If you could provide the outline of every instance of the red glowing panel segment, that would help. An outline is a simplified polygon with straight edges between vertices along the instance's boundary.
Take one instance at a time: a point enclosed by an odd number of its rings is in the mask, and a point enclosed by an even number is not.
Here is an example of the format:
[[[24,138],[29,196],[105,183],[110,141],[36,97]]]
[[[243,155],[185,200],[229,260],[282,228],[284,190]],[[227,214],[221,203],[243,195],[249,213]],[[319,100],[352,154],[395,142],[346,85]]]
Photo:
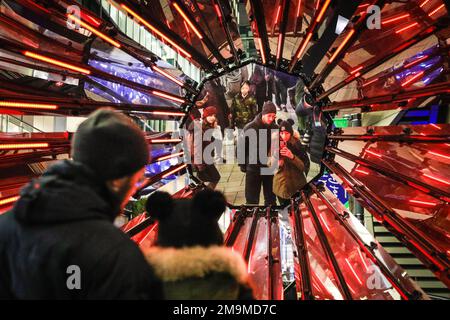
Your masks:
[[[305,39],[305,40],[300,50],[299,51],[298,55],[297,53],[297,58],[300,58],[304,52],[306,48],[306,47],[310,40],[312,36],[312,34],[313,33],[309,32]]]
[[[183,165],[172,170],[168,172],[162,176],[162,179],[166,178],[166,177],[171,175],[182,170],[183,169],[187,167],[187,164],[183,164]]]
[[[421,71],[421,72],[415,75],[408,80],[401,84],[402,87],[405,87],[412,83],[418,79],[422,76],[423,76],[424,72],[425,71]]]
[[[5,199],[0,199],[0,206],[6,205],[12,203],[16,201],[21,197],[19,196],[12,196],[14,197],[3,198]]]
[[[419,205],[435,207],[437,204],[435,203],[423,201],[415,200],[409,200],[410,203]]]
[[[401,33],[415,26],[420,25],[416,22],[414,23],[413,23],[401,29],[395,31],[396,35],[397,34]]]
[[[328,7],[331,1],[332,0],[326,0],[316,20],[318,24],[322,19],[324,14]]]
[[[332,63],[332,62],[340,52],[353,35],[355,32],[355,30],[353,29],[349,31],[349,32],[345,38],[333,54],[330,58],[328,62],[328,63]]]
[[[199,39],[203,39],[203,37],[200,32],[195,26],[191,20],[181,8],[177,3],[173,3],[174,8],[175,8],[180,15],[181,15],[184,20],[194,32],[197,36]]]
[[[408,12],[407,14],[404,14],[400,16],[384,20],[383,22],[382,20],[382,24],[387,24],[400,20],[407,18],[410,16]]]
[[[161,92],[157,91],[152,91],[153,94],[160,97],[171,100],[182,103],[186,102],[185,101],[184,99],[174,96]]]
[[[150,143],[154,144],[171,143],[177,143],[181,142],[181,139],[154,139],[150,140]]]
[[[446,155],[445,155],[431,151],[428,152],[428,153],[436,156],[444,158],[448,160],[450,160],[450,156]]]
[[[156,66],[151,67],[157,72],[159,73],[170,80],[176,83],[180,86],[182,86],[184,85],[183,82],[178,79],[167,72],[163,70]]]
[[[447,181],[437,177],[427,174],[423,174],[424,176],[428,178],[442,183],[448,185],[450,185],[450,182]]]

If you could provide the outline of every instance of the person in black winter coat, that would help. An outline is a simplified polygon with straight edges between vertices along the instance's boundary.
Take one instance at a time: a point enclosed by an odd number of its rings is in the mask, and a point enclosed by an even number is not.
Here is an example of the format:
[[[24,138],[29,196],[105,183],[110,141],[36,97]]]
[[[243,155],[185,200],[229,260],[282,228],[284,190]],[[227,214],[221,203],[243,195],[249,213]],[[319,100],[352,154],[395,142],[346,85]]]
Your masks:
[[[140,249],[121,231],[113,225],[113,221],[123,209],[129,197],[135,190],[135,185],[143,174],[144,167],[149,161],[149,151],[143,132],[125,115],[102,109],[95,112],[80,125],[72,141],[72,160],[64,160],[52,166],[39,178],[32,181],[22,189],[20,198],[12,209],[0,217],[0,299],[162,299],[161,283],[156,279],[152,270],[145,261]]]
[[[218,220],[225,210],[226,202],[222,193],[206,189],[196,193],[192,199],[172,199],[168,193],[157,191],[148,198],[146,207],[148,215],[158,221],[158,232],[156,246],[144,250],[144,254],[148,262],[155,271],[158,278],[162,280],[164,296],[170,300],[246,300],[254,298],[245,261],[239,253],[224,245],[223,235],[218,224]]]
[[[273,174],[268,174],[263,172],[264,169],[269,169],[267,165],[271,151],[272,145],[273,134],[278,132],[278,128],[274,121],[276,118],[276,106],[269,101],[264,104],[262,112],[256,116],[254,120],[246,125],[239,138],[238,145],[238,158],[240,170],[246,174],[245,181],[245,195],[247,204],[252,205],[259,204],[259,200],[261,188],[263,188],[264,198],[265,205],[272,205],[276,204],[276,198],[273,192]],[[245,155],[244,159],[240,159],[240,149],[243,149]],[[251,135],[253,130],[257,141],[251,141]],[[268,154],[261,155],[264,151]]]

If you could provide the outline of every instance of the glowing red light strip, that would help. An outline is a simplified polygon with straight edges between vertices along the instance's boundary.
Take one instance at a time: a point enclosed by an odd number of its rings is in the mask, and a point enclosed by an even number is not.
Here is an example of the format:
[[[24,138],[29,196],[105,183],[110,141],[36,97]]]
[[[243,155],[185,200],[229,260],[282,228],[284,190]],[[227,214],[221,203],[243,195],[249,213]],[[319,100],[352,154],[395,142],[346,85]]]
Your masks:
[[[345,260],[347,264],[351,270],[357,280],[360,284],[361,286],[363,283],[356,273],[352,266],[346,257]]]
[[[430,126],[432,126],[440,130],[441,130],[441,128],[435,124],[430,124]]]
[[[368,267],[363,256],[362,257],[362,253],[360,249],[358,248],[357,248],[359,255],[364,266],[366,271],[368,271]]]
[[[369,175],[369,172],[364,171],[359,169],[357,169],[354,171],[367,175]]]
[[[81,12],[81,18],[90,22],[96,26],[97,27],[99,27],[101,24],[101,22],[100,22],[96,19],[89,15],[83,12]]]
[[[361,66],[351,71],[350,73],[353,74],[357,72],[362,69],[363,69],[363,66]]]
[[[409,63],[403,67],[403,68],[407,69],[406,68],[410,67],[410,66],[415,64],[419,62],[427,59],[428,57],[429,56],[425,56]]]
[[[43,148],[48,148],[50,144],[46,143],[25,143],[19,144],[21,143],[17,143],[15,144],[0,144],[0,150],[5,150],[20,149],[24,149]]]
[[[280,59],[281,53],[281,44],[283,36],[283,35],[281,32],[278,37],[277,55],[277,59]]]
[[[163,143],[177,143],[181,142],[181,139],[154,139],[150,140],[150,143],[154,144]]]
[[[433,207],[437,205],[436,203],[427,202],[423,201],[413,200],[409,200],[410,203],[419,204],[424,205],[433,206]]]
[[[266,64],[266,59],[262,43],[262,39],[261,38],[257,38],[258,40],[260,50],[261,54],[261,56],[263,64]]]
[[[46,104],[26,103],[19,102],[1,101],[0,102],[0,107],[17,108],[39,109],[54,110],[58,109],[58,105]]]
[[[442,9],[445,5],[446,4],[443,4],[437,8],[427,15],[431,17],[433,15]]]
[[[367,7],[371,4],[361,4],[363,5],[359,5],[358,8],[362,8]]]
[[[160,111],[151,111],[153,112],[149,112],[156,115],[160,115],[175,116],[183,116],[186,114],[182,112],[176,112]]]
[[[409,17],[411,15],[408,13],[394,18],[388,19],[382,22],[382,24],[386,24],[396,21],[401,20],[401,19]]]
[[[428,174],[423,174],[424,176],[436,181],[443,183],[447,185],[450,185],[450,182],[447,181],[436,177],[432,176]]]
[[[310,40],[312,36],[312,35],[311,31],[306,37],[304,42],[297,56],[297,59],[299,59],[302,55],[306,48],[306,47]]]
[[[450,160],[450,156],[445,155],[431,151],[430,151],[427,153],[437,156]]]
[[[364,87],[377,81],[378,81],[379,78],[378,77],[370,81],[363,84],[362,86]]]
[[[395,33],[398,34],[411,28],[419,24],[416,22],[414,23],[413,23],[401,29],[396,31]]]
[[[383,156],[370,150],[365,150],[365,152],[366,152],[380,158]]]
[[[318,24],[320,22],[331,1],[332,0],[326,0],[326,1],[323,6],[316,20]]]
[[[427,4],[430,0],[426,0],[421,3],[423,4],[420,4],[420,8],[421,8]]]
[[[297,10],[296,17],[298,18],[300,15],[301,4],[302,0],[299,0]]]
[[[342,49],[352,36],[354,34],[355,30],[353,28],[348,34],[346,37],[333,54],[329,60],[328,63],[332,63],[332,62],[336,57]]]
[[[325,227],[328,231],[329,233],[330,231],[330,229],[322,215],[321,214],[319,215]]]
[[[1,206],[12,203],[16,201],[21,197],[19,196],[12,196],[14,197],[5,198],[0,200],[0,206]]]
[[[199,31],[195,26],[193,23],[186,14],[177,3],[173,3],[174,8],[175,8],[182,17],[184,20],[194,32],[198,37],[199,39],[203,39],[203,37]]]
[[[218,14],[219,19],[222,19],[222,17],[220,9],[218,5],[219,4],[214,4],[214,6],[217,16]]]
[[[166,156],[160,157],[162,158],[157,158],[156,161],[157,162],[173,158],[180,156],[184,154],[184,152],[178,152],[180,153],[173,154]]]
[[[426,251],[422,248],[419,244],[412,240],[409,240],[409,242],[413,245],[420,251],[430,260],[434,263],[442,270],[446,269],[444,267],[444,266],[435,259]]]
[[[191,58],[192,56],[173,41],[145,20],[132,10],[125,5],[121,3],[121,7],[136,19],[147,27],[160,37],[162,38],[169,43],[178,50],[183,53],[186,57]]]
[[[164,178],[173,174],[187,167],[187,164],[185,164],[181,166],[177,168],[176,168],[173,170],[163,175],[162,178]]]
[[[118,48],[122,47],[121,46],[120,43],[119,43],[111,38],[100,32],[95,29],[86,23],[85,23],[79,19],[74,16],[69,14],[68,17],[75,22],[96,35],[105,41],[109,43]]]
[[[408,85],[419,78],[424,74],[424,71],[421,71],[421,72],[417,74],[408,80],[401,84],[402,87],[404,87]]]
[[[157,91],[152,91],[152,92],[154,95],[178,102],[183,103],[185,102],[185,100],[174,96]]]
[[[47,57],[42,55],[27,51],[23,52],[25,56],[29,57],[58,66],[68,69],[86,74],[90,74],[91,72],[90,70],[78,67],[71,64],[65,63],[61,61]]]
[[[279,5],[277,9],[277,11],[275,21],[275,26],[278,22],[279,16],[281,8],[281,5]]]
[[[183,86],[184,84],[184,83],[173,76],[165,71],[161,69],[155,65],[152,68],[157,72],[164,76],[170,80],[178,84],[179,86]]]

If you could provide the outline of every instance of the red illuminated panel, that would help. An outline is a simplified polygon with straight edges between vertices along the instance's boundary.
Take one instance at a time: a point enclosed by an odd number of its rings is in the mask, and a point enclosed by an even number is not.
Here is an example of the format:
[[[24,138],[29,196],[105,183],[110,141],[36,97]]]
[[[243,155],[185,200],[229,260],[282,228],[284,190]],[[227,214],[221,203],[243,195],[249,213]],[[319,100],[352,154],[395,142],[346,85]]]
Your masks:
[[[15,108],[35,109],[54,110],[58,109],[58,105],[48,104],[28,103],[17,102],[7,101],[0,101],[0,107]]]
[[[405,87],[412,83],[418,79],[423,76],[424,72],[425,71],[421,71],[421,72],[415,75],[406,81],[401,84],[402,87]]]
[[[90,74],[91,72],[90,70],[83,68],[54,59],[28,51],[25,51],[23,54],[28,57],[45,62],[51,64],[64,68],[82,73],[86,74]]]
[[[183,116],[186,114],[182,112],[175,112],[159,111],[151,111],[153,112],[149,112],[155,115],[159,115],[174,116]]]
[[[387,24],[400,20],[407,18],[410,16],[408,12],[407,14],[404,14],[400,16],[384,20],[383,22],[382,20],[382,24]]]
[[[332,62],[343,48],[353,35],[355,32],[355,30],[353,28],[348,34],[343,41],[336,50],[330,58],[328,62],[328,63],[332,63]]]
[[[261,38],[257,38],[259,45],[261,56],[263,64],[266,64],[266,59],[262,44],[262,42]]]
[[[184,152],[181,152],[177,153],[161,157],[156,159],[156,162],[162,161],[173,158],[178,157],[184,155]]]
[[[438,8],[437,8],[428,14],[430,17],[437,13],[439,11],[444,8],[445,4],[440,5]]]
[[[177,3],[173,3],[174,8],[175,8],[180,15],[181,15],[184,20],[194,32],[197,36],[199,39],[203,39],[203,37],[199,31],[194,25],[193,23],[186,14],[179,6]]]
[[[154,144],[171,143],[177,143],[181,142],[181,139],[154,139],[150,140],[150,143]]]
[[[151,67],[157,72],[170,80],[176,83],[180,86],[182,86],[184,85],[183,82],[178,79],[167,72],[163,70],[156,66]]]
[[[153,94],[157,96],[171,100],[182,103],[186,102],[184,101],[186,100],[177,97],[157,91],[152,91]]]
[[[300,58],[305,50],[307,45],[309,42],[312,36],[312,35],[311,31],[306,37],[306,38],[297,56],[297,58]]]
[[[414,23],[413,23],[401,29],[395,31],[397,32],[394,33],[398,34],[403,32],[415,26],[420,25],[416,22]]]
[[[177,172],[178,172],[187,167],[187,164],[184,164],[166,173],[162,176],[162,180],[163,179]]]

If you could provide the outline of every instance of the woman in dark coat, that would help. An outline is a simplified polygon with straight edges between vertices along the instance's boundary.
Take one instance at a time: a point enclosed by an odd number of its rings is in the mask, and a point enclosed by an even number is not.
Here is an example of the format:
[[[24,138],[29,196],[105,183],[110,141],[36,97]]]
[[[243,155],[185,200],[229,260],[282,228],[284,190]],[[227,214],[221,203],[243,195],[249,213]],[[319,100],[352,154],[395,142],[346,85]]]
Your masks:
[[[168,193],[156,192],[149,197],[147,203],[147,213],[158,221],[158,232],[157,245],[144,252],[144,256],[155,271],[156,276],[162,281],[164,296],[170,300],[186,299],[193,300],[217,300],[254,299],[245,262],[240,254],[223,245],[223,236],[217,221],[225,210],[225,199],[222,193],[207,189],[199,192],[191,199],[172,199]]]

